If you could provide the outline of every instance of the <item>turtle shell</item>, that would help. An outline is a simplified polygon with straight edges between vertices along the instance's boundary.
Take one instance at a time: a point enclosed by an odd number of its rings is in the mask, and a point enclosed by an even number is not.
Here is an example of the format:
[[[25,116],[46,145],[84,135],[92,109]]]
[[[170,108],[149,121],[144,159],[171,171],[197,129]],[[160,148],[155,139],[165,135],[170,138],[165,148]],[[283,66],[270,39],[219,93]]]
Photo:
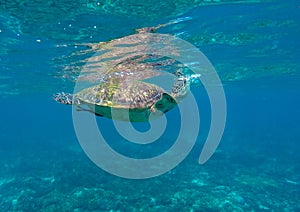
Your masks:
[[[76,94],[76,97],[83,103],[87,104],[96,115],[112,118],[119,120],[138,122],[148,121],[150,114],[154,117],[158,117],[173,108],[177,103],[165,90],[158,86],[142,81],[129,81],[119,82],[118,78],[113,81],[105,82],[85,89]]]

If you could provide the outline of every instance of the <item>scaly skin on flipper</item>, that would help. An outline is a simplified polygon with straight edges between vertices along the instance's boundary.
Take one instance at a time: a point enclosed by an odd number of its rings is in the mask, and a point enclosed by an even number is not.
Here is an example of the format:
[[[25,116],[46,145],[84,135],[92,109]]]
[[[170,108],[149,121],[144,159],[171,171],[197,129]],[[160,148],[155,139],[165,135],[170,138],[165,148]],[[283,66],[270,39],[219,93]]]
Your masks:
[[[76,105],[80,105],[80,100],[74,96],[75,95],[69,93],[61,92],[62,93],[57,93],[53,95],[54,100],[62,104]]]

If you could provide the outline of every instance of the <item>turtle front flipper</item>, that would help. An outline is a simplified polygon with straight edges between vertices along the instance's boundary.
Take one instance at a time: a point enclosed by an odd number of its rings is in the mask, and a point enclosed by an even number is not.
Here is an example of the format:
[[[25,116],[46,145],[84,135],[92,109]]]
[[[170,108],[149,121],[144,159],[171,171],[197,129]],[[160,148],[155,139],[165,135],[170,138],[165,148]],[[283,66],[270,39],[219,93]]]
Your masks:
[[[61,92],[62,93],[57,93],[53,95],[54,100],[62,104],[74,105],[78,105],[80,104],[80,100],[75,96],[73,94]]]

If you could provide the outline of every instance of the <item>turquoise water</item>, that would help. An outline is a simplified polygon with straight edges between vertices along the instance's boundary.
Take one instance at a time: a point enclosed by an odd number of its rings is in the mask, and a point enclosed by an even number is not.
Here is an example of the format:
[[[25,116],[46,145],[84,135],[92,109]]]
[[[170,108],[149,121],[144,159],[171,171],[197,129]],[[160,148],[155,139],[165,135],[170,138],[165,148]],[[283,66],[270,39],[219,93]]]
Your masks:
[[[0,0],[0,97],[1,103],[0,118],[0,211],[300,211],[300,150],[299,146],[300,96],[299,52],[300,4],[299,0],[283,1],[147,1],[140,3],[129,1],[33,1],[12,1]],[[200,165],[198,159],[209,130],[211,112],[207,94],[201,85],[190,88],[200,107],[201,125],[195,146],[186,159],[173,169],[162,175],[153,178],[136,180],[121,178],[106,172],[95,165],[81,149],[73,127],[72,108],[55,102],[51,96],[57,92],[73,92],[76,78],[85,58],[89,57],[88,48],[79,44],[103,42],[133,34],[135,29],[147,26],[153,26],[183,17],[190,17],[185,21],[159,29],[157,33],[165,33],[176,36],[189,42],[201,50],[213,64],[223,83],[227,104],[227,118],[225,130],[219,147],[207,163]],[[179,112],[177,107],[166,114],[168,121],[166,131],[153,145],[139,146],[127,142],[117,133],[110,119],[97,117],[98,126],[113,148],[122,154],[136,158],[146,158],[158,155],[170,148],[179,131]],[[149,127],[147,123],[134,125],[138,129],[145,130]],[[86,53],[77,56],[80,51]]]

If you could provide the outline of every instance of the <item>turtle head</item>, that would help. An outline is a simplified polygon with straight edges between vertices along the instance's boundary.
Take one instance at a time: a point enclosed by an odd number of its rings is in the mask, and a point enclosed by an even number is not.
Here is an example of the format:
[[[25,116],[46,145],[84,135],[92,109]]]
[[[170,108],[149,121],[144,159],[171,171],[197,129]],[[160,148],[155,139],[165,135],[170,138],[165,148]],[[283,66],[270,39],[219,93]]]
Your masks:
[[[190,83],[188,78],[184,77],[178,77],[177,81],[175,82],[173,86],[170,94],[174,99],[179,100],[187,95],[188,92],[190,87]]]
[[[61,92],[62,93],[57,93],[53,95],[54,100],[62,104],[66,104],[70,105],[68,104],[78,105],[80,104],[80,100],[73,95],[73,94]]]

